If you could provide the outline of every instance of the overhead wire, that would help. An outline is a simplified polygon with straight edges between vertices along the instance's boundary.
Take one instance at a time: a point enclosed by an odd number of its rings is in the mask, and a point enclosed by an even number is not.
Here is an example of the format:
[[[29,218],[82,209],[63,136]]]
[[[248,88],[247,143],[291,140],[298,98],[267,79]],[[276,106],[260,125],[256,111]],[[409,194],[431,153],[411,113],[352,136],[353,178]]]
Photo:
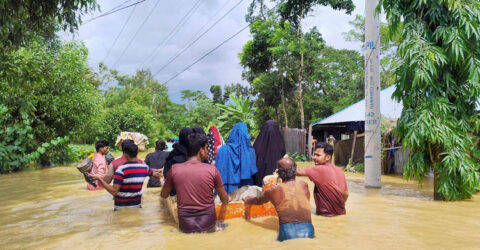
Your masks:
[[[248,24],[242,28],[234,34],[222,42],[202,56],[189,65],[181,71],[176,74],[167,80],[165,83],[166,84],[180,75],[189,69],[197,63],[212,53],[216,50],[235,37],[250,26],[251,24],[252,23]],[[268,12],[269,13],[278,7],[281,3],[278,3],[278,4],[271,8]]]
[[[104,59],[102,60],[105,61],[107,59],[110,54],[111,51],[115,45],[119,38],[123,32],[127,24],[131,18],[132,15],[136,8],[136,4],[133,9],[131,11],[127,19],[123,25],[120,31],[116,37],[114,41],[108,51]]]
[[[130,40],[127,45],[121,53],[118,59],[115,61],[114,66],[115,67],[116,67],[117,63],[121,60],[126,51],[131,45],[132,43],[135,39],[140,31],[151,16],[157,7],[161,0],[157,0],[157,1],[144,20],[136,31],[135,33]]]
[[[137,5],[141,3],[147,1],[145,0],[141,0],[137,2],[136,2],[124,7],[117,9],[113,11],[108,12],[92,18],[87,20],[81,24],[86,24],[99,18],[110,15],[111,14],[115,13],[124,9],[132,7]],[[122,5],[128,2],[132,0],[127,0],[127,1],[121,4]],[[113,9],[120,7],[118,6]]]
[[[236,4],[228,11],[214,23],[206,30],[199,36],[193,41],[187,45],[187,46],[182,49],[172,58],[155,73],[154,76],[159,74],[162,71],[180,56],[187,50],[192,46],[207,33],[215,26],[221,21],[229,14],[238,6],[245,0],[241,0]]]
[[[178,30],[182,27],[185,22],[190,16],[196,8],[197,6],[201,1],[202,0],[198,0],[174,27],[164,39],[159,43],[157,45],[154,49],[141,64],[140,68],[147,62],[149,62],[154,58],[156,54],[158,49],[165,44],[166,44],[167,40],[168,39]]]

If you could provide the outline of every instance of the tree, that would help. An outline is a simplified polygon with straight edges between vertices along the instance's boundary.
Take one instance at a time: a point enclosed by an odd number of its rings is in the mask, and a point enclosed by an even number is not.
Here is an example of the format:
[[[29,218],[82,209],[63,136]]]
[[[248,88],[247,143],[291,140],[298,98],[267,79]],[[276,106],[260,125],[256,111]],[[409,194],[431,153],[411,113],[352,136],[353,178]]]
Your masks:
[[[253,117],[254,110],[251,105],[249,97],[245,98],[239,97],[231,93],[230,98],[232,104],[228,105],[216,104],[216,106],[220,108],[223,113],[218,119],[220,120],[219,129],[222,134],[228,134],[237,122],[244,122],[247,126],[249,130],[250,135],[256,134],[256,129]]]
[[[222,97],[222,89],[220,85],[212,85],[210,88],[210,92],[212,93],[213,97],[212,99],[215,104],[217,103],[224,104],[224,99]]]
[[[283,20],[288,20],[296,31],[298,42],[298,46],[300,57],[297,76],[297,96],[301,122],[300,126],[303,130],[305,125],[303,102],[303,85],[304,55],[306,51],[303,40],[304,33],[302,27],[302,19],[306,17],[313,8],[314,6],[318,4],[331,7],[336,10],[345,10],[349,14],[352,12],[355,6],[351,0],[277,0],[275,1],[281,4],[278,11]]]
[[[0,2],[0,43],[4,49],[17,48],[26,42],[31,41],[32,37],[40,36],[47,40],[56,42],[55,36],[55,32],[61,29],[73,32],[78,29],[82,14],[84,14],[97,9],[98,7],[95,0],[61,1],[62,0],[40,1],[35,0],[19,1],[8,1],[4,0]]]
[[[251,95],[251,91],[249,87],[247,86],[242,85],[238,83],[233,84],[232,82],[231,84],[227,85],[224,86],[223,101],[226,102],[229,100],[229,97],[232,93],[236,95],[236,96],[240,96],[244,98],[246,98]]]
[[[444,198],[450,200],[470,198],[480,185],[479,166],[470,155],[475,146],[472,134],[478,133],[478,128],[472,125],[478,123],[479,116],[475,112],[476,103],[480,95],[480,36],[479,32],[480,2],[471,0],[461,1],[450,0],[446,1],[423,1],[417,0],[407,1],[381,0],[380,4],[385,11],[394,33],[399,28],[402,34],[398,48],[399,65],[395,71],[397,86],[393,96],[397,100],[403,102],[404,109],[398,122],[397,133],[403,144],[412,153],[404,168],[406,177],[416,179],[421,182],[430,169],[434,169],[434,199]]]
[[[98,95],[95,88],[87,78],[92,73],[87,62],[87,49],[83,44],[72,42],[61,44],[57,50],[49,49],[47,44],[41,38],[30,42],[28,46],[13,50],[5,54],[6,60],[0,63],[0,103],[8,110],[9,118],[3,121],[13,127],[17,125],[31,128],[28,136],[30,140],[22,141],[29,144],[24,151],[26,155],[33,152],[46,143],[70,136],[74,136],[81,131],[89,120],[99,108],[98,103]],[[55,162],[51,160],[64,149],[58,143],[50,145],[45,154],[41,154],[41,163],[45,165]],[[17,146],[23,143],[19,141]]]

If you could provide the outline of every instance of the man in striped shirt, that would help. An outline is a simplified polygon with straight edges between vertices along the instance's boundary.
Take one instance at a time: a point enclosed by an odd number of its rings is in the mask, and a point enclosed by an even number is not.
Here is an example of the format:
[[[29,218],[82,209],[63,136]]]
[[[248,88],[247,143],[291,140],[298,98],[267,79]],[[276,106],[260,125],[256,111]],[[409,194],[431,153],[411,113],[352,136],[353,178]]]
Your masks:
[[[137,162],[138,146],[133,143],[128,144],[122,149],[125,154],[127,162],[116,169],[115,173],[113,186],[109,185],[102,177],[95,175],[91,176],[96,180],[98,180],[103,187],[111,194],[114,196],[115,210],[126,207],[133,208],[140,208],[141,206],[142,189],[144,181],[147,176],[153,176],[157,178],[161,178],[161,171],[153,170],[146,165]]]

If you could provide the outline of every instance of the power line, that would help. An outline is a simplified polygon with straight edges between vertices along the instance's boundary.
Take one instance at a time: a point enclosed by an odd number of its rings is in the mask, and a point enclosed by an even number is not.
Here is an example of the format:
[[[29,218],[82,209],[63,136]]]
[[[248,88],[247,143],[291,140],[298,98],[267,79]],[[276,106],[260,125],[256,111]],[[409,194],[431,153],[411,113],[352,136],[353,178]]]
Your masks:
[[[165,83],[166,84],[177,77],[184,72],[203,59],[212,53],[219,48],[232,39],[243,31],[251,25],[252,24],[248,24],[237,32],[225,40],[214,48],[198,59],[188,66],[178,73],[176,74],[172,77],[168,79]],[[268,12],[269,13],[275,9],[281,4],[279,3],[270,9]]]
[[[174,27],[170,32],[154,49],[141,64],[140,69],[147,61],[149,62],[154,58],[157,51],[170,37],[173,33],[175,33],[178,28],[183,25],[184,21],[188,18],[195,8],[200,2],[202,0],[198,0],[192,7],[182,18]]]
[[[127,8],[138,5],[139,4],[146,1],[147,0],[141,0],[137,2],[131,4],[127,6],[117,9],[116,8],[117,8],[122,5],[132,0],[127,0],[127,1],[114,8],[108,12],[105,13],[98,16],[97,16],[85,21],[83,24],[86,24],[92,21],[105,16],[112,14]],[[115,8],[116,10],[114,10]]]
[[[188,49],[200,39],[222,20],[238,6],[244,1],[242,0],[240,0],[237,4],[233,6],[230,10],[221,17],[214,23],[205,31],[193,41],[181,50],[167,63],[160,68],[154,75],[154,76],[158,74],[169,65],[174,61]]]
[[[121,59],[126,51],[130,46],[134,40],[137,36],[140,31],[153,13],[157,7],[160,1],[161,0],[157,0],[157,1],[147,16],[139,27],[136,31],[132,38],[130,40],[127,45],[121,53],[119,58],[115,61],[114,65],[115,68],[117,64]]]
[[[247,25],[224,41],[211,50],[201,57],[188,66],[180,72],[175,75],[166,81],[165,84],[174,79],[181,74],[200,61],[204,58],[209,55],[216,50],[239,34],[247,28],[250,26],[248,25]]]
[[[109,49],[104,59],[103,58],[104,63],[105,61],[108,57],[111,51],[115,45],[121,34],[123,33],[124,29],[129,21],[132,15],[136,8],[136,4],[133,9],[131,11],[127,19],[123,25],[120,31],[116,37],[113,43]]]

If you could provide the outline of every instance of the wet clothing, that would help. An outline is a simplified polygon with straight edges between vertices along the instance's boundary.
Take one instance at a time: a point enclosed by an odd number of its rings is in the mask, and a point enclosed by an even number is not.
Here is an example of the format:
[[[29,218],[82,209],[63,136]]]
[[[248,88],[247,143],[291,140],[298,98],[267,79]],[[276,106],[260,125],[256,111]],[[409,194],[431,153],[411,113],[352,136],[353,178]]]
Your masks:
[[[103,178],[105,177],[107,168],[107,161],[104,156],[100,153],[96,153],[94,156],[92,163],[92,168],[90,174],[93,175],[97,175],[102,177]],[[86,188],[88,190],[100,190],[104,189],[102,185],[100,184],[98,180],[94,181],[97,187],[92,186],[91,184],[87,183]]]
[[[167,176],[164,184],[164,188],[175,187],[176,191],[178,208],[192,209],[199,210],[206,209],[214,205],[213,190],[218,187],[222,187],[223,183],[218,170],[212,165],[200,162],[196,160],[191,160],[180,164],[175,164]]]
[[[155,169],[160,169],[164,167],[167,156],[168,158],[169,152],[164,151],[160,150],[156,150],[156,151],[147,155],[145,160],[145,164],[149,166],[150,168]],[[161,185],[160,180],[157,178],[153,177],[149,177],[149,181],[148,182],[147,187],[160,187]]]
[[[256,163],[258,171],[255,175],[254,181],[256,186],[262,187],[263,183],[263,178],[268,175],[272,175],[277,167],[277,161],[281,159],[286,153],[285,145],[283,137],[280,131],[278,123],[272,120],[267,120],[264,125],[253,145],[256,155]]]
[[[200,162],[196,160],[190,160],[184,163],[175,164],[168,174],[163,188],[176,187],[179,226],[181,231],[188,233],[207,231],[215,227],[216,220],[215,207],[213,193],[213,189],[224,186],[218,170],[212,165]]]
[[[182,128],[179,134],[179,142],[173,145],[173,149],[169,154],[165,162],[164,170],[163,171],[163,175],[167,177],[168,173],[174,164],[183,163],[187,161],[188,159],[188,154],[187,150],[188,142],[188,137],[189,135],[194,133],[192,129],[190,128]],[[174,196],[176,192],[174,188],[173,187],[170,193],[171,196]]]
[[[221,175],[226,192],[230,193],[244,185],[253,185],[253,175],[257,172],[255,151],[250,144],[250,138],[247,127],[245,123],[239,122],[233,128],[227,140],[226,144],[221,147],[218,152],[215,164]]]
[[[147,176],[151,176],[153,173],[151,168],[144,164],[140,164],[136,162],[127,162],[122,165],[115,171],[114,180],[114,184],[120,184],[120,190],[114,198],[115,209],[126,207],[140,207],[141,203],[142,193],[142,189],[144,181]]]
[[[113,167],[114,173],[118,168],[118,167],[126,163],[127,161],[126,156],[122,154],[123,155],[117,158],[111,163]],[[144,162],[142,160],[138,159],[137,158],[137,163],[143,164]]]
[[[314,228],[311,222],[302,222],[298,223],[288,223],[280,225],[279,230],[279,234],[277,238],[277,241],[282,241],[299,238],[314,238]]]
[[[215,230],[216,220],[215,206],[213,205],[208,208],[204,209],[194,209],[178,208],[178,213],[179,227],[181,231],[185,233],[206,232],[212,232]]]
[[[311,181],[315,183],[314,196],[316,207],[316,214],[329,217],[345,214],[346,213],[345,206],[345,202],[343,196],[344,192],[349,191],[346,183],[346,179],[341,169],[332,164],[326,164],[305,169],[306,175]]]

